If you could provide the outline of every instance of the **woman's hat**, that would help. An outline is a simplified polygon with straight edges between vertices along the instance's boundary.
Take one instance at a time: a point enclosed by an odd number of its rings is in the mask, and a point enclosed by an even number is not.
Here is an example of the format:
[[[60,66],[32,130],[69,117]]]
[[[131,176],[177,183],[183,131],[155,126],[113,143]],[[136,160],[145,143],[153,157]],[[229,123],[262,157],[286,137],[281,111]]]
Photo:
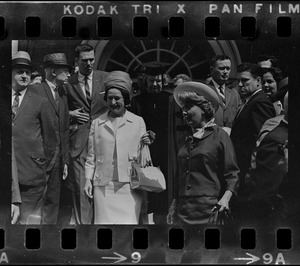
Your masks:
[[[70,68],[72,67],[68,64],[66,56],[64,53],[52,53],[54,54],[49,54],[44,57],[44,64],[43,66],[44,68],[56,66],[57,67],[66,67]]]
[[[132,81],[129,74],[125,72],[121,71],[113,71],[109,73],[105,80],[104,85],[106,93],[109,89],[113,88],[116,88],[121,90],[127,93],[131,96]]]
[[[31,68],[31,59],[28,53],[24,51],[18,51],[17,53],[12,56],[12,67],[19,66],[25,66]]]
[[[182,92],[195,92],[197,95],[205,97],[209,102],[211,102],[216,112],[219,106],[219,100],[218,96],[214,90],[208,86],[202,83],[189,81],[181,84],[176,87],[174,91],[174,98],[176,102],[179,106],[181,106],[181,102],[179,101],[178,94]]]

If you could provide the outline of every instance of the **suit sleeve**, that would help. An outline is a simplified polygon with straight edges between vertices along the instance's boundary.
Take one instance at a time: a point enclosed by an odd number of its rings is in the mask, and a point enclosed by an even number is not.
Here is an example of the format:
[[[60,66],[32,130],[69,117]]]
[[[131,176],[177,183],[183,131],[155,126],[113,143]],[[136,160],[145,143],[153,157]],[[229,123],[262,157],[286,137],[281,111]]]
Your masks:
[[[14,149],[12,147],[12,203],[21,203],[21,197],[19,188],[18,175],[17,170],[17,166],[15,157],[14,153]]]
[[[94,137],[95,131],[95,124],[97,120],[93,120],[93,122],[92,122],[89,134],[88,143],[88,148],[87,159],[85,163],[85,178],[89,179],[93,179],[93,177],[95,169],[95,159],[96,161],[95,152],[95,135]]]
[[[266,102],[258,102],[254,107],[252,110],[251,116],[253,123],[254,129],[253,134],[255,134],[255,139],[259,138],[258,137],[258,135],[262,127],[266,120],[267,120],[274,117],[275,115],[275,110],[272,103]]]
[[[226,182],[226,190],[230,190],[232,193],[236,195],[238,188],[239,184],[239,180],[238,175],[240,171],[237,162],[234,148],[231,140],[227,133],[224,131],[225,132],[221,132],[221,141],[222,151],[223,153],[221,159],[222,157],[223,163],[223,175]]]
[[[55,128],[53,124],[53,119],[51,119],[52,114],[51,109],[50,102],[46,99],[44,98],[42,103],[41,110],[41,116],[40,120],[41,126],[41,132],[43,140],[45,156],[46,156],[46,165],[48,166],[50,163],[54,155],[57,141],[56,136]]]

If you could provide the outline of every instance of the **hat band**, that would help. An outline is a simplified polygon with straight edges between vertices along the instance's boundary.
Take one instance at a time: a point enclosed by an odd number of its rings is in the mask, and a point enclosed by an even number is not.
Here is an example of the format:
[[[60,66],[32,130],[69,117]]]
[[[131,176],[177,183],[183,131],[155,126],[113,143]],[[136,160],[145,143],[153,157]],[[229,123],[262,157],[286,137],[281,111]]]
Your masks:
[[[24,58],[17,58],[12,60],[12,65],[17,65],[19,64],[31,66],[31,63],[28,59]]]

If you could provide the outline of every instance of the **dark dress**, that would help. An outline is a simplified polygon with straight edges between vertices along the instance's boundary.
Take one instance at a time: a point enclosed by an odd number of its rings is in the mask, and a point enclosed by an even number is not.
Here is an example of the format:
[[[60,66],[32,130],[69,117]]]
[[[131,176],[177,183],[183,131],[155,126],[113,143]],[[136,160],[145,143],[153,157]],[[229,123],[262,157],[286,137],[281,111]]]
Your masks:
[[[188,142],[179,150],[178,157],[178,168],[177,214],[181,221],[190,224],[206,224],[211,214],[211,210],[216,203],[220,200],[226,190],[230,190],[235,195],[238,187],[238,177],[239,169],[237,165],[234,149],[232,143],[228,134],[217,125],[211,127],[206,128],[204,134],[201,139],[193,137],[193,143]]]

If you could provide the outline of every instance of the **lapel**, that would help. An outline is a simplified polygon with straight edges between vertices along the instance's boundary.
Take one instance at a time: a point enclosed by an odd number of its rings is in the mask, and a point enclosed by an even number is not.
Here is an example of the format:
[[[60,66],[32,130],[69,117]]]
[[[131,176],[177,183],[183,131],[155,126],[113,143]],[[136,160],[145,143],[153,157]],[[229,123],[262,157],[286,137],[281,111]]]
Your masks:
[[[232,93],[231,89],[230,89],[225,86],[225,100],[226,104],[225,102],[225,107],[227,107],[230,101],[232,94]]]
[[[30,91],[27,88],[27,90],[21,103],[21,104],[17,110],[16,114],[13,120],[17,120],[16,119],[23,110],[24,108],[25,105],[26,107],[27,102],[31,97],[32,96]]]
[[[89,109],[88,103],[84,94],[80,85],[78,78],[78,74],[75,74],[74,79],[72,85],[73,83],[73,86],[74,90],[81,99],[85,105],[85,107]]]
[[[42,83],[44,87],[45,92],[52,106],[55,110],[57,114],[58,116],[59,114],[59,113],[58,109],[57,104],[56,104],[52,94],[51,89],[46,82],[44,83]]]
[[[224,107],[224,103],[222,98],[221,97],[219,93],[215,87],[214,83],[213,83],[211,80],[209,84],[210,86],[213,90],[214,90],[217,95],[219,99],[219,106]],[[226,95],[224,96],[226,97]],[[224,99],[226,100],[226,98]]]
[[[237,113],[236,118],[241,116],[241,114],[243,114],[254,100],[260,95],[262,91],[260,91],[250,98],[244,106],[242,104],[238,112]],[[242,110],[241,108],[242,106]]]
[[[99,125],[104,124],[104,126],[108,131],[109,132],[113,135],[114,135],[114,130],[111,122],[108,117],[108,112],[105,112],[104,114],[99,117],[98,125],[101,126]]]
[[[93,99],[96,92],[97,85],[100,84],[100,78],[97,71],[94,70],[93,72],[92,83],[92,99]]]

